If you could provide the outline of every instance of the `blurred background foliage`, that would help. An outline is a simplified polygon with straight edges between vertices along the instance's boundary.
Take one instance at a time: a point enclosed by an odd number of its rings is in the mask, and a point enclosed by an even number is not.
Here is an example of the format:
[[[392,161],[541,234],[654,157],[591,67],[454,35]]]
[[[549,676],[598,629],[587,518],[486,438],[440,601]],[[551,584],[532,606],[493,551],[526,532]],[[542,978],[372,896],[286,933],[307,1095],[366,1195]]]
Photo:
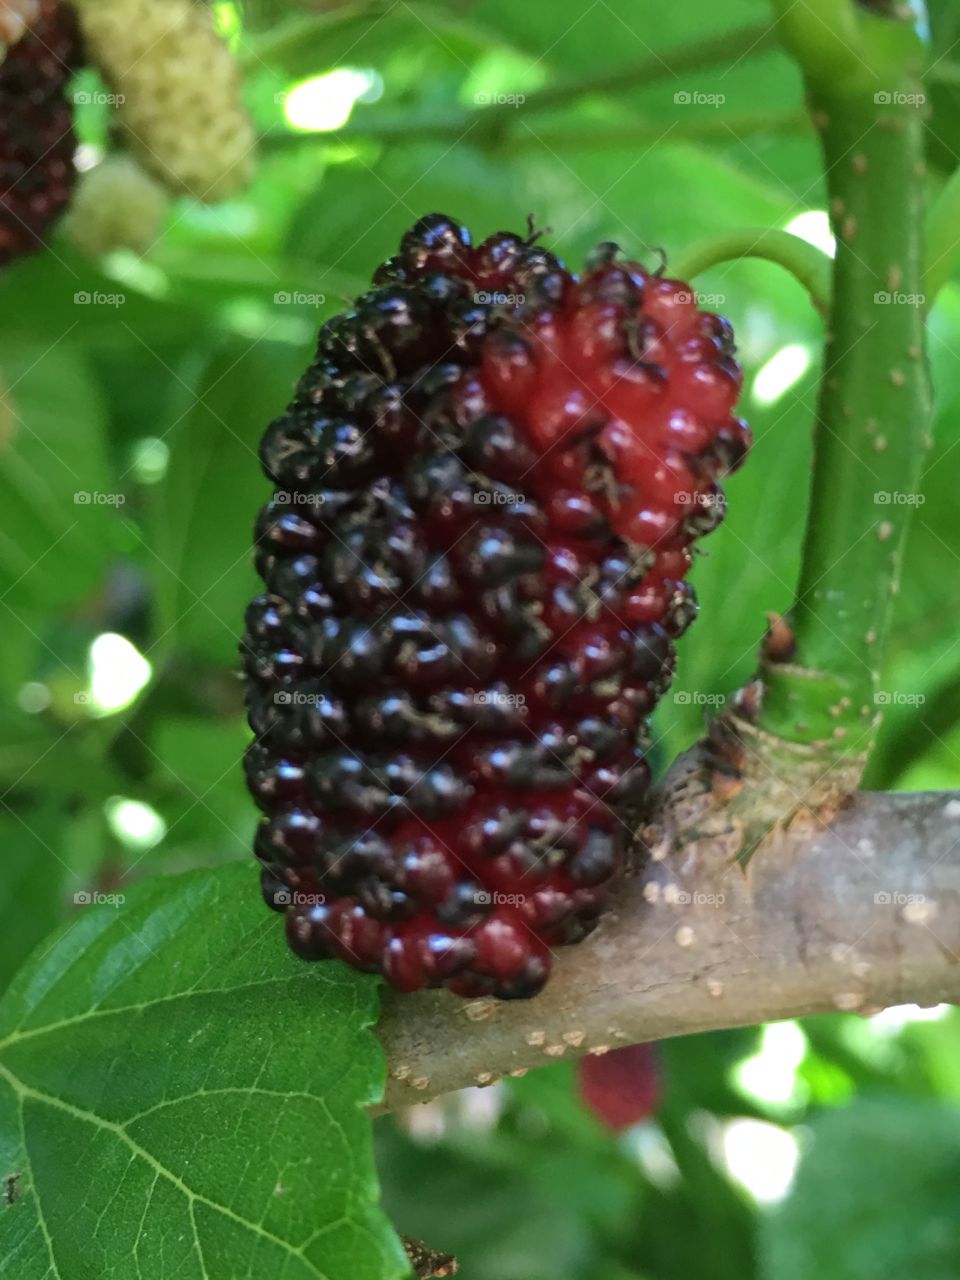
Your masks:
[[[796,69],[767,36],[765,0],[663,4],[648,0],[452,0],[448,4],[251,1],[214,7],[245,69],[247,99],[263,138],[255,182],[245,196],[211,208],[181,199],[148,253],[84,257],[62,237],[0,278],[0,609],[5,659],[0,668],[0,928],[3,980],[72,906],[75,891],[116,888],[144,875],[248,857],[254,818],[237,763],[246,740],[235,654],[245,604],[257,588],[249,557],[253,517],[268,491],[255,457],[259,436],[309,359],[317,325],[357,292],[419,214],[441,208],[468,222],[477,238],[534,214],[553,247],[576,264],[595,241],[612,239],[649,263],[723,227],[776,225],[828,244],[822,175]],[[675,1041],[658,1048],[663,1099],[654,1118],[614,1138],[580,1104],[569,1063],[379,1122],[385,1197],[401,1228],[461,1254],[465,1274],[491,1280],[862,1279],[911,1273],[933,1280],[960,1275],[960,1013],[901,1009],[866,1019],[842,1016]],[[695,740],[712,710],[750,675],[767,613],[788,607],[797,575],[822,327],[799,285],[776,268],[746,261],[715,269],[696,281],[705,303],[734,321],[747,374],[744,408],[758,441],[749,465],[729,483],[730,514],[694,569],[704,617],[683,642],[678,678],[656,717],[658,768]],[[884,684],[891,701],[868,785],[921,790],[960,783],[960,639],[957,635],[960,290],[950,285],[930,318],[937,426],[909,546]],[[960,24],[950,0],[934,5],[928,154],[933,189],[959,162]],[[82,166],[95,165],[112,144],[109,111],[95,102],[79,109]],[[115,295],[115,304],[78,301],[78,295]]]

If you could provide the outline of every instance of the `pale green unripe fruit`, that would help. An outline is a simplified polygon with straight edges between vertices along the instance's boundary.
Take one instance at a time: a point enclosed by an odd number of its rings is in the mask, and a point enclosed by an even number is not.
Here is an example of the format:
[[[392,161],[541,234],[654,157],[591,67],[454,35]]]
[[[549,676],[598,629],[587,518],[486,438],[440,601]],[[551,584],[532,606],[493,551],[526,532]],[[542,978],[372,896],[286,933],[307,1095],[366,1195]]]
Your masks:
[[[241,74],[228,47],[216,31],[210,8],[193,0],[74,0],[90,60],[96,65],[118,98],[119,121],[130,151],[172,191],[206,201],[217,200],[243,189],[252,174],[254,129],[241,100]]]
[[[161,233],[171,202],[170,194],[130,156],[119,154],[108,157],[80,177],[70,209],[62,224],[62,229],[70,241],[82,251],[92,256],[99,256],[122,248],[143,255],[155,242]]]

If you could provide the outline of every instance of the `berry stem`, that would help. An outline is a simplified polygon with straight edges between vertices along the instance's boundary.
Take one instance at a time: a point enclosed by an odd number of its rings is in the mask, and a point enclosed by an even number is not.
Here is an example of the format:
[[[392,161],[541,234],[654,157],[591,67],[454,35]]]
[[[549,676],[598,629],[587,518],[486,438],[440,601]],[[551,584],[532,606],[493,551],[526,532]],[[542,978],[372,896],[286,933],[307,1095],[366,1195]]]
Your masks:
[[[829,313],[831,285],[831,261],[819,248],[788,232],[777,229],[747,227],[728,231],[705,239],[685,250],[669,264],[670,273],[680,279],[689,279],[718,264],[749,257],[761,259],[777,264],[789,271],[808,292],[817,311],[824,317]]]
[[[776,31],[799,62],[808,81],[815,79],[827,83],[831,77],[855,76],[864,65],[859,53],[861,39],[854,0],[770,0],[777,17]]]
[[[925,353],[923,293],[923,123],[919,77],[922,49],[910,22],[857,11],[848,3],[805,1],[793,8],[774,0],[805,75],[813,121],[821,136],[832,220],[838,246],[833,272],[833,298],[815,432],[815,468],[798,597],[790,618],[797,654],[790,664],[763,663],[766,697],[758,728],[788,743],[815,746],[822,762],[863,760],[877,727],[878,685],[902,552],[917,491],[930,424],[930,395]]]
[[[948,180],[929,210],[926,226],[927,247],[924,286],[928,307],[932,307],[939,293],[948,281],[960,261],[960,171],[959,166]]]

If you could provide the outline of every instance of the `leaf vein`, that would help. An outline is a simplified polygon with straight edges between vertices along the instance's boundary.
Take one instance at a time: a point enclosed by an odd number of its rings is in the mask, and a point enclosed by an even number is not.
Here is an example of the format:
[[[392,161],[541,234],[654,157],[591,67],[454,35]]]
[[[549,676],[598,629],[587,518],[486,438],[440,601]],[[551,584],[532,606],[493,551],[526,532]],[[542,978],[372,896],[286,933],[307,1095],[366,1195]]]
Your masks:
[[[0,1062],[0,1075],[4,1076],[17,1094],[20,1102],[21,1128],[26,1149],[26,1135],[22,1105],[24,1098],[30,1098],[66,1113],[81,1121],[113,1133],[162,1177],[167,1180],[191,1202],[198,1202],[221,1214],[237,1225],[278,1247],[288,1254],[299,1258],[318,1280],[330,1280],[304,1253],[302,1247],[298,1248],[269,1231],[259,1223],[250,1222],[230,1208],[191,1188],[127,1133],[123,1125],[106,1119],[27,1085]],[[62,1280],[56,1266],[51,1241],[44,1222],[44,1233],[55,1276]],[[38,1216],[43,1220],[38,1197]],[[28,1162],[30,1154],[25,1150]]]

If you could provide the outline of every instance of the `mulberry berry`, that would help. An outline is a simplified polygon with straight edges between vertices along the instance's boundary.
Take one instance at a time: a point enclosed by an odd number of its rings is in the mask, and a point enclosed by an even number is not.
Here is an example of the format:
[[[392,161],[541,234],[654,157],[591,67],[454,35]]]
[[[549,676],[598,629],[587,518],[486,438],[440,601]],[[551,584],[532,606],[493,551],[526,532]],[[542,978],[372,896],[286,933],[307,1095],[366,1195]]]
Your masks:
[[[5,52],[4,46],[12,46],[38,21],[40,14],[40,0],[0,0],[0,60]]]
[[[36,23],[11,49],[0,67],[0,266],[40,247],[51,224],[69,202],[76,175],[73,158],[76,145],[72,120],[73,110],[65,95],[67,83],[81,56],[75,23],[68,8],[54,0],[43,0]]]
[[[192,0],[74,0],[90,56],[116,91],[120,101],[119,118],[131,150],[173,193],[184,193],[206,201],[218,200],[246,186],[252,171],[254,136],[252,124],[241,102],[240,73],[229,49],[217,32],[209,8]]]
[[[648,1043],[615,1048],[602,1054],[589,1054],[577,1063],[577,1075],[581,1100],[603,1126],[615,1132],[619,1132],[647,1118],[655,1112],[660,1101],[661,1085],[656,1046]]]
[[[121,248],[144,254],[158,238],[171,201],[165,189],[129,156],[118,154],[106,158],[81,176],[63,227],[64,233],[80,250],[96,257]]]
[[[579,280],[531,237],[497,234],[475,248],[457,222],[436,213],[418,221],[351,311],[324,324],[314,362],[261,445],[262,466],[277,490],[257,520],[257,565],[266,589],[249,607],[244,644],[249,719],[257,739],[246,757],[250,789],[265,815],[256,838],[266,899],[286,915],[289,944],[305,959],[334,954],[406,991],[442,985],[463,996],[529,997],[545,984],[555,947],[585,937],[604,909],[606,890],[623,867],[632,814],[648,783],[646,720],[674,669],[673,642],[694,616],[694,599],[686,580],[692,542],[722,516],[718,481],[745,453],[749,433],[732,412],[741,383],[728,324],[699,310],[687,286],[652,275],[603,245]]]

